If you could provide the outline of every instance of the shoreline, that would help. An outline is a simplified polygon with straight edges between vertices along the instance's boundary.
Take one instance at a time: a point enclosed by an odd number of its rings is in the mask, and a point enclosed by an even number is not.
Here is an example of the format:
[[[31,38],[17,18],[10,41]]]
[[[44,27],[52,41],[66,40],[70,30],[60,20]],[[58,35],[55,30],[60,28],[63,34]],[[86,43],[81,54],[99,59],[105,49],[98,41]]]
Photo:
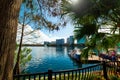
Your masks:
[[[81,46],[79,47],[85,47],[85,45],[83,44],[75,44],[71,45],[65,44],[61,45],[53,44],[46,45],[42,44],[22,44],[22,46],[42,46],[55,47],[74,47],[79,46],[77,47]],[[19,45],[19,44],[18,43],[18,45]]]

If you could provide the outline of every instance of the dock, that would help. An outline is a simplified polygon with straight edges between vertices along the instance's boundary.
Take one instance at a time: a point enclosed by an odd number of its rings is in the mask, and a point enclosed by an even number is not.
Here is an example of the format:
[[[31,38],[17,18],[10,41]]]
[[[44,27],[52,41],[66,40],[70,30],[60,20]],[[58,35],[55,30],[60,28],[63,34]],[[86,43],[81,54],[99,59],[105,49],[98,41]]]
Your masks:
[[[88,57],[88,60],[85,60],[81,59],[83,60],[78,60],[74,58],[69,55],[71,59],[77,62],[84,63],[84,62],[91,63],[97,63],[101,62],[102,59],[98,56],[94,55]]]
[[[90,63],[98,63],[104,60],[106,61],[110,61],[106,59],[106,60],[96,55],[92,55],[88,57],[88,60],[83,60],[83,59],[80,61],[79,61],[74,58],[73,58],[69,55],[71,59],[72,59],[78,62],[83,63],[85,62]],[[120,58],[118,58],[118,61],[120,61]]]

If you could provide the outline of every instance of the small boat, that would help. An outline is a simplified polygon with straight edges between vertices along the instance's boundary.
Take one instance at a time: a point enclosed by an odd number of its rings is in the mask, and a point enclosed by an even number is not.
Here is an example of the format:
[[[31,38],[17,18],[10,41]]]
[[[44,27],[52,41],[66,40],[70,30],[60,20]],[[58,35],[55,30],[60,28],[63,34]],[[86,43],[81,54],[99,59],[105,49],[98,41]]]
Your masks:
[[[117,60],[116,56],[113,55],[113,56],[105,54],[101,54],[103,53],[99,54],[99,58],[100,57],[103,59],[107,59],[112,61],[116,61]]]
[[[81,53],[79,50],[78,50],[72,50],[69,54],[70,57],[78,61],[82,60],[80,59]]]

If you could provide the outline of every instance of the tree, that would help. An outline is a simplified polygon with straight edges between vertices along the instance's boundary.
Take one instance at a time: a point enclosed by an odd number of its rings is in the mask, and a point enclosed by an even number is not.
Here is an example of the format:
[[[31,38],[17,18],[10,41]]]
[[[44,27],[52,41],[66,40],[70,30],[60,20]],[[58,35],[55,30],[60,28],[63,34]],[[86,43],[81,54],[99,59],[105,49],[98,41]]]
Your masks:
[[[31,51],[33,50],[30,48],[25,48],[27,47],[21,49],[20,58],[20,62],[19,66],[22,68],[20,69],[22,73],[25,73],[24,70],[26,66],[26,65],[32,58]],[[17,60],[18,48],[19,46],[17,44],[16,48],[14,60],[14,62],[15,64]]]
[[[0,23],[0,80],[13,80],[13,65],[14,53],[16,45],[16,34],[17,28],[18,18],[20,7],[22,0],[1,0],[0,3],[1,8],[0,9],[1,10],[0,15],[0,20],[1,18]]]
[[[56,17],[60,15],[60,12],[58,11],[56,11],[58,7],[56,7],[56,4],[59,2],[56,0],[55,2],[47,0],[43,1],[45,0],[30,1],[32,0],[24,0],[24,1],[21,7],[21,10],[19,18],[19,23],[22,24],[22,29],[20,41],[18,51],[17,58],[14,69],[14,74],[20,74],[20,56],[22,45],[23,37],[25,36],[24,31],[25,26],[27,25],[31,25],[32,22],[32,26],[34,24],[33,28],[35,29],[33,30],[40,29],[43,27],[43,26],[49,29],[50,30],[59,30],[59,26],[63,24],[61,23],[54,23],[50,21],[47,20],[46,15],[50,17]]]
[[[1,8],[0,9],[1,9],[0,16],[1,20],[0,21],[0,35],[1,33],[0,40],[0,80],[12,80],[13,68],[13,64],[14,54],[16,43],[16,35],[18,20],[19,13],[21,2],[22,4],[22,0],[1,0],[0,3]]]
[[[103,49],[108,50],[108,48],[114,45],[120,41],[119,37],[120,35],[114,33],[118,30],[120,19],[120,13],[119,15],[120,9],[120,1],[116,0],[115,0],[111,2],[108,0],[82,0],[75,5],[72,5],[69,1],[65,0],[62,0],[65,2],[61,5],[63,5],[63,8],[64,14],[69,14],[71,17],[74,23],[75,27],[75,37],[80,39],[80,38],[84,36],[88,36],[88,41],[87,39],[86,45],[88,48],[84,49],[87,51],[82,51],[88,54],[89,50],[92,49],[96,48],[98,49],[105,48]],[[106,26],[112,26],[112,28],[109,27],[109,28],[111,31],[112,32],[108,33],[99,32],[100,29],[105,28],[106,30]],[[68,5],[67,7],[65,3],[69,4]],[[114,39],[115,41],[113,45],[113,43]],[[115,39],[116,37],[116,41]]]
[[[23,41],[23,36],[24,36],[24,29],[26,24],[26,25],[31,22],[32,20],[27,20],[27,23],[26,23],[26,18],[30,16],[30,13],[33,13],[31,11],[33,7],[32,7],[33,5],[32,5],[32,2],[28,0],[28,1],[24,1],[24,3],[22,7],[25,9],[24,9],[22,14],[23,14],[23,16],[22,19],[21,18],[19,22],[23,22],[21,23],[22,24],[22,31],[21,31],[20,43],[19,42],[18,53],[17,54],[15,65],[13,72],[14,72],[14,76],[15,74],[20,74],[20,60],[21,58],[20,58],[22,54],[21,55],[22,41]],[[31,10],[30,11],[28,11],[28,14],[26,10],[26,6],[30,7]],[[27,5],[30,5],[30,6]],[[24,5],[26,5],[24,6]],[[23,20],[21,21],[21,20]],[[20,16],[21,17],[21,16]],[[22,58],[23,59],[23,58]]]
[[[14,79],[11,77],[13,77],[12,73],[13,75],[13,64],[14,54],[16,43],[16,36],[18,21],[19,12],[22,1],[27,1],[25,0],[1,0],[0,3],[1,8],[0,17],[1,21],[0,19],[0,36],[1,34],[0,39],[0,80],[10,80]],[[45,6],[48,6],[45,8],[50,11],[51,9],[47,7],[49,7],[49,6],[53,7],[54,6],[53,4],[49,4],[46,1],[46,0],[40,0],[39,1],[40,2],[39,4],[43,4],[44,7]],[[54,9],[54,10],[52,9],[53,11],[56,11],[51,13],[55,16],[58,15],[55,13],[58,12],[58,11]],[[50,27],[50,29],[54,29],[53,28],[51,25],[51,24],[48,23]],[[55,0],[53,1],[52,2],[53,3],[58,1],[60,0]],[[50,1],[51,0],[48,0],[47,1],[50,3]],[[60,28],[56,27],[57,30]],[[29,0],[29,2],[31,1],[33,0]],[[48,4],[46,5],[45,5],[46,4]]]

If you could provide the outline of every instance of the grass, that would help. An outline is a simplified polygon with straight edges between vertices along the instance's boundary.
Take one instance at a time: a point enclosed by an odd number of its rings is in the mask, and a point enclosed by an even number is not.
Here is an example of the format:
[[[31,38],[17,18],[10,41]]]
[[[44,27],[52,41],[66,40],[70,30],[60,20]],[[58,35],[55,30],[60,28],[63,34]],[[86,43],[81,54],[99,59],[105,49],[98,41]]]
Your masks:
[[[72,73],[69,73],[69,75],[66,73],[65,75],[64,73],[56,74],[56,80],[69,80],[67,79],[72,80],[105,80],[103,76],[103,72],[101,71],[93,71],[95,72],[91,72],[87,73],[89,72],[84,73],[80,73],[80,74],[76,72]],[[108,76],[109,80],[120,80],[120,74],[117,74],[117,75],[113,72],[115,71],[111,72],[113,70],[110,70],[110,72],[108,71],[109,76],[108,74]],[[43,78],[45,77],[41,76],[40,79],[41,80],[48,80],[48,78],[46,75],[45,79]],[[39,80],[39,76],[37,75],[36,74],[35,80],[38,80]],[[55,76],[53,74],[52,79],[53,80],[55,80]],[[27,75],[26,78],[24,80],[28,80],[30,79],[28,77]],[[33,80],[34,80],[34,76],[29,77],[32,78],[30,80]],[[21,79],[19,80],[23,80],[23,77],[22,79],[21,77]],[[17,80],[16,78],[15,80]]]
[[[68,74],[65,74],[65,75],[61,73],[61,75],[57,74],[56,76],[56,80],[68,80],[68,79],[71,80],[104,80],[103,76],[102,79],[101,78],[101,76],[97,74],[97,75],[93,73],[84,73],[78,74],[74,73],[72,76],[71,72],[68,76]],[[39,80],[39,76],[36,76],[35,80]],[[43,78],[41,75],[40,80],[44,80],[44,76]],[[52,76],[52,80],[55,80],[55,76]],[[33,75],[30,80],[34,80],[34,79]],[[27,76],[25,80],[29,80],[29,79]],[[45,80],[48,80],[48,77],[45,77]],[[23,78],[19,79],[22,80],[23,80]],[[64,78],[65,76],[65,79]],[[16,78],[16,80],[17,80],[17,79]]]

